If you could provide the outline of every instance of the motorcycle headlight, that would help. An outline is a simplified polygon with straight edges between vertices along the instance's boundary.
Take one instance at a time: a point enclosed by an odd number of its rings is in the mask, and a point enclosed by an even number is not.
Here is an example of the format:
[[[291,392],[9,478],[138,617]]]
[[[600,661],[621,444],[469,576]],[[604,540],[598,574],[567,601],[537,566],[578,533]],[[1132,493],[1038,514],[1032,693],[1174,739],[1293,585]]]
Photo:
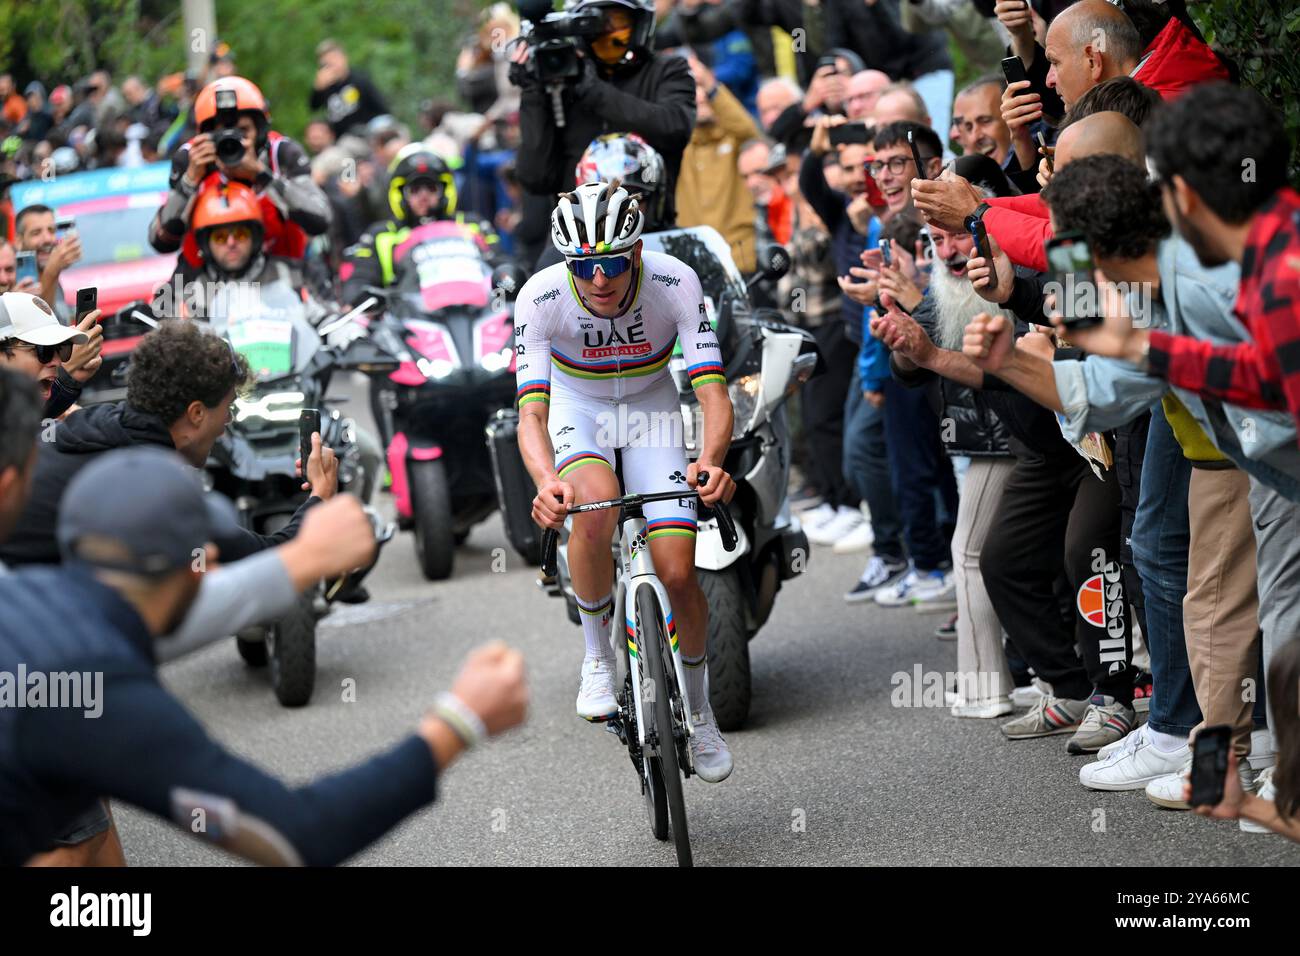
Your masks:
[[[756,418],[759,410],[762,391],[762,377],[760,372],[744,376],[729,384],[728,390],[733,406],[734,421],[732,439],[736,440],[744,435]]]
[[[419,371],[429,378],[438,379],[449,376],[455,369],[455,364],[445,359],[437,359],[431,360],[424,358],[419,358],[416,364]]]
[[[259,418],[269,421],[297,421],[305,401],[305,394],[300,391],[281,391],[259,394],[255,393],[245,398],[237,399],[234,405],[236,421],[244,421],[255,418]]]
[[[728,390],[733,406],[733,422],[732,441],[738,440],[746,434],[757,416],[761,394],[761,374],[756,373],[742,377],[729,385]],[[684,428],[684,444],[688,452],[697,452],[704,433],[703,410],[698,402],[682,403],[681,409]]]
[[[503,349],[499,352],[489,353],[483,356],[480,361],[482,366],[486,371],[493,372],[501,371],[509,366],[511,359],[514,354],[514,348],[511,346]]]

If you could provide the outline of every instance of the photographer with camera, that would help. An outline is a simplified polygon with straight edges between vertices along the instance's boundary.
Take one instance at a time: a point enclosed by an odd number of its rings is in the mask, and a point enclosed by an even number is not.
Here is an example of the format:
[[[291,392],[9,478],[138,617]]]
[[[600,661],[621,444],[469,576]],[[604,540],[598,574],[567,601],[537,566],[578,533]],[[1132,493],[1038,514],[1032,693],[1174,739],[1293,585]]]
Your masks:
[[[529,27],[512,55],[511,82],[522,88],[520,117],[521,145],[518,152],[517,177],[526,190],[536,194],[551,195],[574,188],[572,173],[587,146],[601,134],[613,128],[641,135],[663,158],[667,171],[665,221],[675,222],[675,188],[682,156],[695,126],[695,82],[685,58],[652,53],[655,20],[654,0],[580,0],[571,11],[551,14],[547,0],[531,0],[520,5],[520,12]]]
[[[265,99],[257,86],[243,77],[231,76],[209,83],[199,94],[193,107],[199,134],[181,146],[173,156],[169,194],[150,225],[149,244],[161,254],[182,250],[176,269],[189,280],[203,265],[198,243],[189,226],[194,200],[207,181],[239,181],[256,191],[263,211],[265,252],[290,259],[303,259],[309,237],[327,232],[333,215],[327,196],[313,180],[307,154],[297,142],[271,129]]]

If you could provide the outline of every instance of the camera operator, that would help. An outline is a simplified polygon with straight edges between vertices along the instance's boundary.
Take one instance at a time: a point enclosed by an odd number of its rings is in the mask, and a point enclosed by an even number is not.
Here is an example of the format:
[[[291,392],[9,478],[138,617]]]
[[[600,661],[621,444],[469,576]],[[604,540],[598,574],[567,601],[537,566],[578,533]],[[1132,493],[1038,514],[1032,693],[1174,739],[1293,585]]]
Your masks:
[[[161,254],[182,250],[176,268],[188,281],[203,264],[195,236],[189,227],[193,201],[209,178],[239,181],[254,189],[263,208],[266,252],[291,259],[303,259],[310,236],[327,233],[333,216],[328,198],[312,178],[308,156],[297,142],[269,128],[270,117],[264,97],[257,86],[243,77],[227,77],[206,85],[197,97],[194,110],[199,134],[181,146],[173,156],[169,194],[150,225],[149,242]]]
[[[572,173],[588,144],[611,128],[639,134],[663,157],[667,169],[665,221],[675,222],[674,193],[682,156],[695,126],[695,82],[685,58],[655,54],[651,50],[655,26],[653,0],[580,0],[569,13],[552,16],[547,24],[532,19],[534,30],[525,42],[515,48],[510,80],[522,89],[517,177],[526,190],[536,194],[555,194],[575,187]],[[555,22],[554,17],[603,19],[598,36],[577,37],[563,31],[585,29]],[[556,93],[563,117],[556,115]],[[558,79],[557,72],[577,73]],[[572,63],[576,68],[556,69]]]

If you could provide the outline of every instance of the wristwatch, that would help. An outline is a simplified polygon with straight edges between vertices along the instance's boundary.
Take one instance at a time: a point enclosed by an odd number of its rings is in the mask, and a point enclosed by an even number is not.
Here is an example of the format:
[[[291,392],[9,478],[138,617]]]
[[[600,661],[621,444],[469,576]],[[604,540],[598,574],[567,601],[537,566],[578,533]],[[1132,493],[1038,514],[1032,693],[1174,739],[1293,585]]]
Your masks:
[[[987,202],[980,202],[973,213],[965,218],[964,224],[968,232],[973,230],[975,225],[982,221],[983,216],[988,209],[991,208]]]

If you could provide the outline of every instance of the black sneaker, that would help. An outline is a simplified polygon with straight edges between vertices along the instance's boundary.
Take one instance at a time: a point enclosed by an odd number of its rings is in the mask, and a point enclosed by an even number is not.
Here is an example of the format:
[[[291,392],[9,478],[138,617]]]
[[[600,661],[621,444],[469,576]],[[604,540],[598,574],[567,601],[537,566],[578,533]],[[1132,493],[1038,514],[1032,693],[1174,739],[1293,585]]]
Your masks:
[[[954,612],[946,623],[940,625],[934,630],[935,636],[942,640],[955,640],[957,637],[957,627],[958,615]]]
[[[871,558],[854,588],[844,596],[847,603],[863,602],[871,599],[877,590],[895,583],[907,573],[909,567],[907,561],[893,561],[876,555]]]

